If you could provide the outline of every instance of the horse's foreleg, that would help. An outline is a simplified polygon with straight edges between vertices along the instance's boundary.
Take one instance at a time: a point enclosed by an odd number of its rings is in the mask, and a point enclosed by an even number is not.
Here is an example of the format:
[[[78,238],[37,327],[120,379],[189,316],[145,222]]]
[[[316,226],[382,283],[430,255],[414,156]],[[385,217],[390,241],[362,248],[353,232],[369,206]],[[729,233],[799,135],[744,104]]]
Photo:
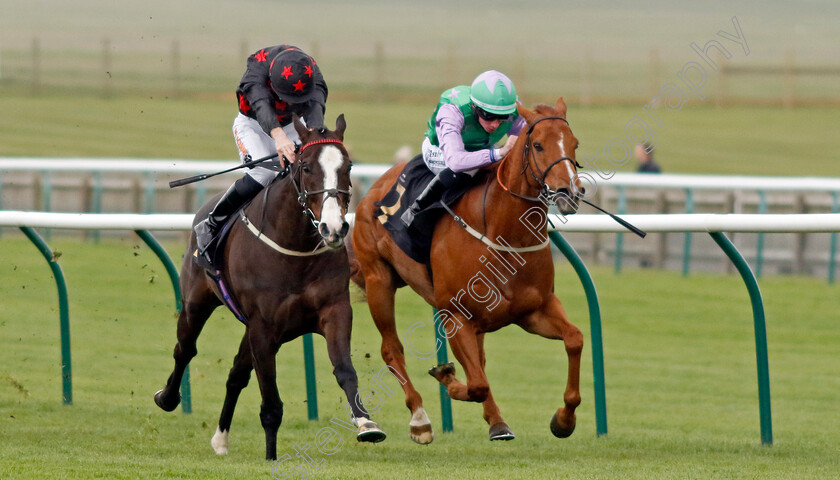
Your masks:
[[[350,343],[352,323],[352,309],[348,301],[324,309],[320,312],[321,322],[321,328],[327,344],[328,355],[333,366],[333,372],[339,385],[345,393],[354,423],[358,426],[357,440],[375,443],[385,440],[386,435],[375,422],[371,421],[369,414],[358,393],[358,377],[352,362],[350,352]]]
[[[219,305],[209,300],[206,302],[187,302],[180,313],[177,328],[177,337],[178,341],[174,349],[173,357],[175,361],[175,366],[167,381],[166,386],[155,394],[154,399],[156,404],[165,411],[173,411],[180,402],[180,386],[182,378],[187,366],[191,360],[197,354],[196,341],[202,329],[213,310]]]
[[[266,460],[276,460],[276,449],[277,433],[282,421],[283,411],[283,404],[280,398],[276,383],[276,366],[275,357],[279,347],[271,338],[271,332],[252,319],[247,332],[248,339],[250,343],[253,364],[257,377],[261,392],[262,401],[260,415],[261,423],[265,433],[266,445]]]
[[[552,296],[544,309],[531,315],[518,324],[527,331],[547,338],[563,340],[568,358],[568,370],[567,383],[564,395],[564,407],[559,408],[552,417],[550,424],[551,431],[557,438],[565,438],[571,435],[575,429],[576,421],[575,410],[581,402],[579,386],[581,353],[583,348],[583,335],[577,327],[568,321],[566,314],[559,299]]]
[[[248,385],[253,367],[249,340],[247,331],[240,344],[240,348],[235,358],[226,383],[226,394],[217,429],[211,441],[211,445],[217,454],[224,455],[228,453],[229,439],[229,432],[235,408],[241,391]]]
[[[482,402],[484,418],[490,426],[490,440],[513,440],[515,436],[501,416],[499,408],[494,399],[488,383],[486,397]],[[461,382],[455,377],[455,367],[451,364],[437,366],[428,372],[446,386],[451,398],[464,401],[479,401],[470,397],[470,393],[468,385]],[[484,347],[484,333],[475,334],[475,345],[477,349],[480,369],[483,376],[486,362]],[[456,354],[457,359],[462,362],[461,358]],[[455,348],[462,348],[453,346],[453,353]]]
[[[391,373],[399,380],[405,393],[405,402],[412,415],[410,423],[410,438],[418,444],[427,444],[432,442],[434,438],[430,420],[423,406],[422,398],[413,385],[406,370],[403,346],[396,331],[394,304],[395,289],[389,277],[383,278],[372,275],[366,275],[365,283],[368,303],[372,317],[382,337],[381,355]]]

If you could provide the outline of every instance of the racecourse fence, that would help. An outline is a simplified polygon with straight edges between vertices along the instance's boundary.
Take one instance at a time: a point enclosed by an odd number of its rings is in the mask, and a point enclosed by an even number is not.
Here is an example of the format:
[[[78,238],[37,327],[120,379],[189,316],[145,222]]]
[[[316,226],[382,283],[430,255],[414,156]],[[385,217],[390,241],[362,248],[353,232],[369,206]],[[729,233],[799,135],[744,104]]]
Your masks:
[[[0,157],[0,209],[13,210],[94,213],[158,213],[173,214],[194,212],[213,195],[226,189],[239,172],[235,172],[174,189],[169,188],[168,181],[192,175],[215,172],[238,165],[232,162],[117,158],[91,159]],[[722,213],[748,214],[840,213],[840,179],[809,177],[771,177],[616,173],[606,180],[587,170],[590,175],[594,202],[615,213],[627,214]],[[714,272],[733,271],[732,263],[722,262],[712,239],[692,234],[667,232],[655,233],[645,240],[612,232],[575,232],[568,234],[582,256],[592,263],[613,265],[616,272],[627,266],[680,270],[687,275],[692,270]],[[754,264],[759,277],[766,273],[809,275],[836,280],[837,234],[801,233],[783,236],[758,233],[734,233],[732,239]],[[350,210],[388,166],[356,163],[352,169],[354,192]],[[92,230],[81,233],[95,240],[99,238],[99,231]],[[584,205],[581,214],[594,211]],[[168,233],[179,237],[184,233]]]
[[[735,266],[745,283],[752,305],[756,349],[761,443],[768,445],[773,443],[766,327],[763,302],[756,278],[748,263],[735,246],[723,232],[764,233],[840,232],[840,214],[759,215],[731,214],[675,214],[671,215],[626,215],[624,219],[646,232],[704,232],[709,234]],[[173,285],[177,309],[181,308],[178,275],[173,262],[147,230],[190,230],[192,215],[85,214],[14,211],[0,211],[0,226],[17,227],[36,245],[52,269],[58,288],[60,316],[63,400],[65,404],[72,404],[72,374],[69,331],[70,327],[67,292],[62,271],[47,244],[34,228],[133,230],[151,247],[165,265]],[[546,221],[552,225],[548,236],[572,264],[580,279],[587,297],[590,319],[596,416],[596,432],[598,436],[608,433],[601,319],[598,297],[592,278],[575,248],[557,232],[622,232],[623,228],[606,216],[594,215],[578,215],[566,217],[552,215]],[[314,395],[314,363],[311,336],[304,336],[305,364],[313,367],[306,370],[309,419],[317,419],[317,399]],[[442,388],[441,397],[444,431],[451,430],[451,408]],[[181,386],[185,413],[190,412],[189,377],[185,376]]]

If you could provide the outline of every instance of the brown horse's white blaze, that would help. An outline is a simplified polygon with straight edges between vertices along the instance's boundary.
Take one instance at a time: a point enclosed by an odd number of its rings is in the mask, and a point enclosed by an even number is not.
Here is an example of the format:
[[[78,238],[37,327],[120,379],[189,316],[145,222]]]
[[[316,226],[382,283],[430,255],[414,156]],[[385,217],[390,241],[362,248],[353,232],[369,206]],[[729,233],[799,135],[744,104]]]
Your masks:
[[[328,246],[336,248],[342,245],[344,238],[349,230],[349,226],[344,217],[345,211],[339,201],[337,196],[324,193],[324,198],[322,202],[320,219],[318,227],[318,231]],[[344,159],[340,150],[334,146],[327,146],[322,149],[318,159],[323,175],[323,189],[328,191],[338,189],[339,169],[344,165]]]

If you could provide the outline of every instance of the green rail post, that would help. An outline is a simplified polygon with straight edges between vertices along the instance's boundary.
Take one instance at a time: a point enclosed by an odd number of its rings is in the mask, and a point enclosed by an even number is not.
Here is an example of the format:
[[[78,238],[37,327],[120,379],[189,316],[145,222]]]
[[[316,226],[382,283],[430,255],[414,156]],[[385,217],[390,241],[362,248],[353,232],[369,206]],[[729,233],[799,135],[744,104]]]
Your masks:
[[[93,173],[93,180],[91,202],[90,208],[92,213],[102,213],[103,185],[103,176],[101,171],[98,170]],[[94,230],[92,235],[95,243],[99,243],[101,237],[100,230]]]
[[[763,265],[763,254],[765,241],[764,233],[759,232],[757,237],[756,256],[756,275],[759,279],[762,275]],[[758,191],[759,199],[758,214],[767,214],[767,197],[764,191]]]
[[[605,386],[605,376],[600,308],[597,293],[591,276],[581,258],[574,249],[558,232],[550,231],[549,235],[553,243],[560,250],[573,266],[582,283],[587,299],[589,310],[592,348],[593,376],[596,417],[596,431],[597,437],[608,434]]]
[[[144,202],[144,213],[154,213],[155,195],[155,177],[153,172],[145,172],[144,177],[145,189]]]
[[[828,283],[832,285],[835,281],[835,277],[836,257],[838,236],[837,232],[832,232],[830,239],[830,251],[828,269]],[[833,200],[833,213],[840,213],[840,201],[838,198],[838,192],[831,192]]]
[[[444,433],[451,432],[454,430],[453,422],[451,399],[448,394],[448,390],[443,384],[439,384],[440,401],[441,405],[442,429]],[[442,334],[440,322],[437,309],[433,309],[434,317],[434,325],[436,344],[440,346],[437,350],[437,358],[438,364],[443,364],[448,363],[447,338]]]
[[[751,299],[754,322],[760,415],[761,437],[762,444],[769,445],[773,444],[768,357],[767,341],[764,306],[757,281],[745,259],[730,240],[722,232],[709,232],[712,237],[735,265],[746,285]]]
[[[318,420],[318,415],[317,392],[315,367],[314,350],[312,334],[308,333],[303,336],[304,363],[305,367],[307,402],[308,416],[309,420]]]
[[[52,210],[51,206],[52,202],[52,175],[50,170],[43,170],[41,173],[42,190],[41,195],[42,211],[47,212],[51,212]],[[44,230],[44,236],[47,240],[51,240],[51,233],[52,231],[49,227]]]
[[[174,263],[171,258],[165,250],[149,232],[144,230],[135,230],[135,232],[152,250],[165,266],[173,289],[175,299],[176,311],[176,316],[180,314],[182,307],[182,299],[179,282],[179,275]],[[187,365],[183,374],[180,387],[182,412],[188,414],[192,412],[191,403],[190,373],[188,364]]]
[[[54,254],[46,243],[33,228],[20,226],[20,230],[33,242],[47,261],[53,273],[56,283],[58,294],[60,317],[61,368],[63,399],[64,405],[72,405],[72,374],[70,340],[70,334],[69,311],[66,282],[61,267],[57,262]]]
[[[683,262],[682,269],[682,276],[688,276],[690,270],[691,254],[692,232],[685,232],[684,237]],[[689,188],[685,190],[686,194],[685,213],[690,214],[694,213],[694,209],[693,190]]]
[[[623,254],[623,233],[616,233],[616,240],[614,264],[614,269],[615,273],[620,273],[622,268]],[[618,185],[617,190],[618,194],[617,205],[617,213],[619,216],[625,213],[626,207],[626,197],[624,188]]]

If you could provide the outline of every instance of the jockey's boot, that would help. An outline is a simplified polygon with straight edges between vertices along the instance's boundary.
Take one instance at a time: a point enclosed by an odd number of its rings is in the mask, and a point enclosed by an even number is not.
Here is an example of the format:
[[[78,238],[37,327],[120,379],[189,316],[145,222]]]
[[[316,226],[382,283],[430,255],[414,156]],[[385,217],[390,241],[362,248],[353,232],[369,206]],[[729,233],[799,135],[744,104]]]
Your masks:
[[[435,176],[411,205],[403,213],[400,218],[402,222],[406,227],[410,227],[417,213],[428,207],[440,199],[445,191],[457,185],[470,178],[471,175],[461,172],[457,173],[448,168],[446,168]]]
[[[196,260],[201,266],[212,266],[210,254],[218,232],[228,219],[234,213],[247,202],[256,196],[264,187],[249,175],[245,175],[232,184],[209,213],[207,218],[195,225],[194,229],[196,236],[197,251]]]

